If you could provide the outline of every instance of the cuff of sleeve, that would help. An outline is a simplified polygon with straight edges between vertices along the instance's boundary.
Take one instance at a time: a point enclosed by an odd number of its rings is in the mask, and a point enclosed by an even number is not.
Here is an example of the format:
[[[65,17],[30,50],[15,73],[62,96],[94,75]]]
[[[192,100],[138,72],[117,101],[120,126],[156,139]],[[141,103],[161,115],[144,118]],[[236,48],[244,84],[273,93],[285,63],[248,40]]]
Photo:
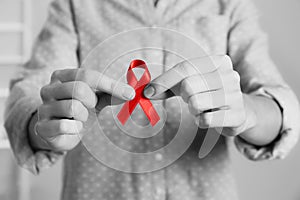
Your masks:
[[[257,95],[264,96],[272,99],[277,102],[281,110],[282,114],[282,124],[280,132],[275,140],[269,144],[264,146],[256,146],[247,142],[239,137],[235,137],[235,144],[238,150],[251,160],[266,160],[281,159],[285,158],[296,144],[298,140],[300,127],[299,126],[299,122],[300,118],[299,113],[299,106],[297,98],[291,90],[287,87],[279,87],[268,87],[260,88],[251,94]]]
[[[22,167],[29,170],[34,174],[38,174],[42,169],[48,168],[54,164],[64,153],[59,152],[45,151],[34,151],[29,143],[28,136],[28,125],[29,121],[39,105],[41,104],[41,100],[28,97],[23,97],[16,102],[6,115],[5,123],[5,127],[7,132],[11,147],[18,163]]]

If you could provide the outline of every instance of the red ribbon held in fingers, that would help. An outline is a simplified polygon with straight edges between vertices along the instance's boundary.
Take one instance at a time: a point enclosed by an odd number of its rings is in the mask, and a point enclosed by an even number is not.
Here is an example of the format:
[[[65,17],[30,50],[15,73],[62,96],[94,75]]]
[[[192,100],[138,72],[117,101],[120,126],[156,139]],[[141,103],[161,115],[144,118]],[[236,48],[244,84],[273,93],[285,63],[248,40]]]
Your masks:
[[[160,119],[159,115],[158,114],[152,104],[151,101],[144,96],[143,91],[146,85],[150,82],[151,78],[150,73],[147,67],[145,62],[141,60],[133,60],[130,64],[129,68],[127,72],[127,80],[128,84],[132,86],[135,90],[136,95],[134,99],[126,102],[122,108],[121,109],[117,116],[120,122],[124,125],[127,121],[130,116],[137,105],[137,104],[141,104],[140,105],[147,117],[151,125],[154,126]],[[141,68],[145,70],[140,80],[137,80],[137,79],[133,71],[134,68]]]

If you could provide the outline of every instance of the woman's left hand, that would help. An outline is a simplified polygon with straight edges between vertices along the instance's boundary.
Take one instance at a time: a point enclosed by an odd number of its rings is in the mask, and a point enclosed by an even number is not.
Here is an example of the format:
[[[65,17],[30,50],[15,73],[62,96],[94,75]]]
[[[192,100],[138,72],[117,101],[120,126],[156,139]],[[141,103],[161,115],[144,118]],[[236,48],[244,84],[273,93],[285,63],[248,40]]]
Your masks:
[[[151,100],[158,99],[165,99],[174,96],[174,95],[183,97],[182,98],[188,105],[190,113],[195,116],[196,123],[202,128],[222,128],[222,134],[229,136],[235,136],[254,126],[255,122],[255,114],[248,105],[248,99],[247,95],[243,94],[240,87],[240,76],[233,68],[231,60],[229,56],[214,56],[212,57],[208,57],[198,58],[182,62],[178,64],[163,74],[152,81],[144,90],[144,95]]]

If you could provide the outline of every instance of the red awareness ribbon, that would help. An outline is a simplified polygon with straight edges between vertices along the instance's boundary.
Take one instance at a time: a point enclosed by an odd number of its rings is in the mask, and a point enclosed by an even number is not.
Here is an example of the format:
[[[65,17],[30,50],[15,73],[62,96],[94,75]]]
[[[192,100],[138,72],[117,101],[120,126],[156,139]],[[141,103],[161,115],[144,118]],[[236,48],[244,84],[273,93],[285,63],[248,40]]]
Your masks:
[[[128,84],[134,88],[136,94],[134,99],[126,102],[121,109],[117,116],[120,122],[121,122],[124,126],[130,116],[137,105],[137,104],[141,104],[140,105],[148,119],[151,125],[154,126],[161,119],[152,104],[150,100],[145,97],[143,93],[145,86],[150,82],[151,78],[150,73],[147,66],[145,62],[141,60],[133,60],[130,64],[130,65],[127,72],[127,80]],[[137,79],[133,71],[134,68],[141,68],[145,70],[140,80],[137,80]]]

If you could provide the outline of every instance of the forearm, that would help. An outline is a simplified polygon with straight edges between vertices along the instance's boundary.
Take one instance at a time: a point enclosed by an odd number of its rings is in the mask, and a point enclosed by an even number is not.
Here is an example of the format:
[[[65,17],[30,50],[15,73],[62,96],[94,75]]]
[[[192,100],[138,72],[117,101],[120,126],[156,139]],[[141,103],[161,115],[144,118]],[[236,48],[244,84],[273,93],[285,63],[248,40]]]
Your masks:
[[[253,125],[252,125],[242,133],[239,136],[246,141],[252,144],[260,146],[266,145],[272,142],[278,135],[281,127],[282,121],[282,115],[279,107],[277,103],[273,100],[269,98],[261,96],[249,95],[244,95],[244,102],[247,110],[247,114],[250,119]]]

